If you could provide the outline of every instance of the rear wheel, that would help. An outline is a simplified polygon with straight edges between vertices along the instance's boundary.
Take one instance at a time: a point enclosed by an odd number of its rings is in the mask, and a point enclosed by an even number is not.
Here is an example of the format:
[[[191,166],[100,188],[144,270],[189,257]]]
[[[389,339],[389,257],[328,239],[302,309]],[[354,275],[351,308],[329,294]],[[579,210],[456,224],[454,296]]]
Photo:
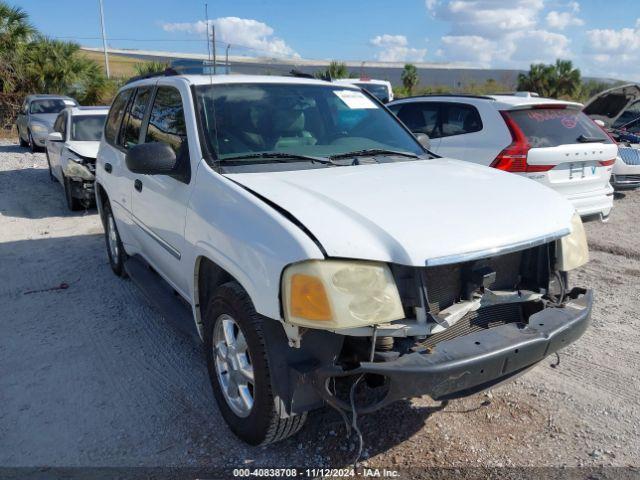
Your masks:
[[[110,205],[106,201],[103,207],[103,211],[105,222],[105,237],[108,256],[110,265],[114,273],[118,276],[123,277],[127,276],[124,267],[124,262],[126,259],[126,255],[117,228],[113,214]]]
[[[66,202],[68,208],[72,211],[76,211],[81,209],[82,205],[79,199],[73,197],[72,190],[71,180],[67,177],[63,175],[64,184],[63,184]],[[51,175],[51,169],[50,172]]]
[[[215,397],[224,418],[230,428],[239,438],[252,445],[264,445],[282,440],[298,432],[306,420],[306,414],[287,416],[282,410],[281,402],[275,402],[262,326],[263,317],[256,313],[250,298],[237,282],[229,282],[219,287],[208,303],[205,318],[204,344],[208,370]]]

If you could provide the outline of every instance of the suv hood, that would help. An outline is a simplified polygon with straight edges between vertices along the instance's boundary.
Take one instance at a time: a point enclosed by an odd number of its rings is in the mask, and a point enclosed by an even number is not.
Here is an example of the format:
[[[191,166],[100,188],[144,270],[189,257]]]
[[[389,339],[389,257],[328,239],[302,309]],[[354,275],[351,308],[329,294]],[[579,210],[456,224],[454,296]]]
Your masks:
[[[284,209],[306,226],[324,248],[328,256],[372,260],[417,266],[451,263],[491,255],[498,249],[513,247],[526,248],[532,240],[540,243],[569,233],[573,207],[561,195],[536,182],[510,173],[451,159],[437,159],[395,163],[325,168],[284,172],[228,174],[229,178]]]
[[[636,84],[626,84],[609,89],[599,93],[589,100],[583,110],[589,116],[595,120],[600,120],[604,122],[606,126],[610,127],[614,122],[632,102],[640,99],[640,85]]]
[[[68,141],[66,145],[69,150],[81,156],[94,159],[97,157],[98,150],[100,145],[100,141]]]

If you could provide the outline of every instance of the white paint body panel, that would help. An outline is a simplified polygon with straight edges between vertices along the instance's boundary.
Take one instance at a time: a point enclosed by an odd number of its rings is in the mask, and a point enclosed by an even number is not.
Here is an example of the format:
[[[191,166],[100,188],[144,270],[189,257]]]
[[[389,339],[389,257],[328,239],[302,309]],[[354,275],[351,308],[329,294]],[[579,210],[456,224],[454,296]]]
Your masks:
[[[450,159],[420,161],[288,172],[227,175],[229,177],[281,206],[308,227],[332,257],[355,258],[421,266],[429,260],[506,246],[553,233],[566,228],[573,212],[571,206],[555,192],[507,173]],[[536,201],[519,201],[516,206],[508,201],[514,198],[532,198]]]

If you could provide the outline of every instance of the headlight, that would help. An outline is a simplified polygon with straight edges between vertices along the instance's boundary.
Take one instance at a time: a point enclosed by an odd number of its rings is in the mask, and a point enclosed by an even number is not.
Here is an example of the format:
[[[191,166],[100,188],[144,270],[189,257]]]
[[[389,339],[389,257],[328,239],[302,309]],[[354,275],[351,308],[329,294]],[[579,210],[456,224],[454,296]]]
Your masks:
[[[556,269],[560,271],[569,271],[579,267],[587,263],[589,259],[587,241],[583,225],[579,215],[575,213],[571,221],[571,232],[568,236],[563,237],[556,242]]]
[[[63,164],[63,169],[65,176],[72,178],[78,178],[84,180],[91,181],[95,179],[95,177],[83,163],[82,159],[77,157],[72,153],[67,157],[68,161]]]
[[[36,123],[31,124],[31,131],[32,129],[33,133],[40,134],[45,134],[48,132],[48,128],[44,125]]]
[[[291,265],[284,272],[282,285],[285,320],[296,325],[314,328],[331,329],[350,328],[388,322],[404,318],[404,312],[396,285],[390,270],[386,264],[373,262],[332,260],[320,261],[313,260]]]

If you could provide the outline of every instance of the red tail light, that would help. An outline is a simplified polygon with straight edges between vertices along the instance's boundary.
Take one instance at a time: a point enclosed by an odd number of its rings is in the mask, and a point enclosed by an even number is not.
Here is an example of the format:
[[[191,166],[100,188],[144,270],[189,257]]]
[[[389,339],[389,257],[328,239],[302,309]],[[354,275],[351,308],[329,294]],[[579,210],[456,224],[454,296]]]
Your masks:
[[[527,155],[531,147],[526,136],[521,129],[509,114],[505,111],[500,111],[512,136],[512,143],[499,153],[490,166],[502,170],[517,173],[540,172],[551,170],[555,165],[529,165],[527,162]]]
[[[616,160],[617,159],[613,159],[611,160],[599,161],[599,164],[602,166],[610,166],[614,164]]]

